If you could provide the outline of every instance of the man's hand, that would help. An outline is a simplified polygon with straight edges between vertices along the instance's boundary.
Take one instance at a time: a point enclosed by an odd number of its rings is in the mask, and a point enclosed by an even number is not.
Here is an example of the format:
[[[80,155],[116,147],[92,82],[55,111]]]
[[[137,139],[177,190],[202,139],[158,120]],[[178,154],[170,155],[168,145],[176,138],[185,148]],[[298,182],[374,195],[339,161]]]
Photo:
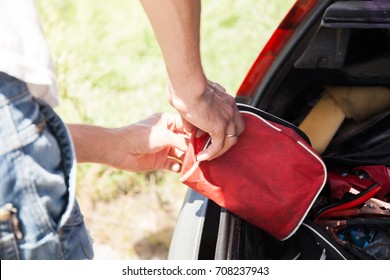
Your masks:
[[[204,73],[201,61],[200,48],[200,24],[201,0],[164,0],[160,1],[150,0],[140,0],[153,28],[164,58],[170,83],[170,89],[169,102],[180,114],[185,122],[191,123],[185,127],[189,128],[194,126],[208,133],[212,139],[211,145],[197,156],[199,161],[210,160],[221,155],[235,144],[238,136],[244,129],[244,124],[238,110],[233,97],[225,92],[223,88],[217,84],[208,81]]]
[[[130,171],[150,171],[160,169],[166,169],[175,172],[179,172],[181,167],[181,160],[187,148],[186,140],[187,136],[183,133],[183,125],[179,116],[168,114],[155,114],[150,117],[137,123],[122,128],[112,129],[88,125],[69,125],[70,130],[76,147],[76,154],[78,162],[91,162],[105,164],[120,169]]]
[[[117,153],[114,161],[112,165],[117,168],[135,171],[147,171],[161,169],[165,169],[176,172],[180,172],[182,156],[187,149],[186,136],[183,132],[183,125],[179,116],[168,114],[155,114],[150,117],[137,123],[117,130],[118,136],[122,138],[117,142],[121,143],[123,153]]]
[[[183,98],[174,90],[172,86],[169,87],[169,102],[179,112],[183,119],[184,126],[187,131],[191,131],[194,126],[207,133],[211,136],[211,144],[196,156],[199,161],[210,160],[223,154],[237,142],[239,136],[243,131],[245,126],[237,107],[235,100],[232,96],[226,93],[225,89],[218,84],[207,80],[206,88],[201,95],[191,94],[193,95],[187,95]]]

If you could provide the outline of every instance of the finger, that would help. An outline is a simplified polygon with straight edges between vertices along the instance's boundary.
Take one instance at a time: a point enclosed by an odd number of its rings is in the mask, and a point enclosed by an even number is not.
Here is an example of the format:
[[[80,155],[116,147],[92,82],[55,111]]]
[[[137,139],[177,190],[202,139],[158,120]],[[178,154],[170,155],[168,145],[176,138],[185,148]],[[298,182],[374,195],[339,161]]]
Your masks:
[[[184,126],[183,121],[180,115],[171,114],[165,113],[164,116],[164,118],[167,124],[168,129],[169,129],[176,132],[185,132],[184,130]]]
[[[170,157],[176,159],[177,161],[182,162],[186,153],[184,151],[174,148],[170,148],[168,153],[168,157]]]
[[[188,134],[190,134],[194,128],[195,126],[184,118],[182,116],[181,119],[183,124],[184,132]]]
[[[235,133],[235,127],[232,121],[234,112],[231,107],[231,112],[227,114],[229,115],[230,122],[222,122],[219,126],[215,125],[215,127],[220,129],[214,130],[213,134],[210,133],[211,139],[211,143],[204,151],[200,152],[197,156],[197,160],[201,161],[210,160],[215,158],[220,155],[232,146],[235,142],[232,144],[228,143],[233,141],[225,142],[226,134],[228,133],[234,135]],[[228,145],[226,149],[225,147],[226,143]]]
[[[211,158],[209,159],[211,160],[218,157],[222,155],[226,152],[233,146],[237,143],[238,137],[238,135],[235,123],[232,120],[229,124],[225,134],[224,143],[224,144],[223,148],[219,151]]]
[[[216,145],[215,139],[219,139],[217,138],[212,138],[211,142],[212,144],[203,151],[198,154],[197,159],[198,161],[210,160],[214,159],[222,155],[226,152],[233,146],[237,143],[239,134],[235,131],[237,131],[235,123],[231,121],[228,126],[222,140],[219,145],[220,146]],[[242,133],[243,128],[240,128],[240,129]]]
[[[217,154],[224,146],[224,137],[213,137],[215,138],[211,138],[211,143],[206,149],[202,151],[197,154],[197,160],[200,161],[204,161],[214,159]]]
[[[235,123],[233,119],[228,123],[228,124],[225,131],[225,138],[232,138],[236,136],[237,135],[237,131]]]
[[[237,143],[238,139],[238,135],[233,136],[235,137],[226,137],[225,140],[225,146],[218,152],[212,157],[208,160],[211,160],[221,156],[234,146]]]
[[[237,107],[235,114],[234,115],[235,130],[238,135],[239,135],[244,131],[245,127],[245,123],[240,112],[239,111]]]
[[[165,134],[166,134],[164,138],[163,136],[165,146],[173,147],[185,152],[186,150],[187,152],[188,144],[188,139],[184,136],[186,135],[177,133],[167,130]]]
[[[179,162],[174,159],[170,158],[168,158],[165,163],[163,168],[170,171],[175,172],[177,173],[181,171],[181,166],[182,166]]]
[[[232,131],[239,136],[244,130],[245,128],[245,124],[241,114],[234,99],[229,99],[228,101],[233,111],[231,122],[232,123],[229,123],[230,128],[227,129],[227,134],[233,135]],[[233,126],[234,128],[231,127]]]

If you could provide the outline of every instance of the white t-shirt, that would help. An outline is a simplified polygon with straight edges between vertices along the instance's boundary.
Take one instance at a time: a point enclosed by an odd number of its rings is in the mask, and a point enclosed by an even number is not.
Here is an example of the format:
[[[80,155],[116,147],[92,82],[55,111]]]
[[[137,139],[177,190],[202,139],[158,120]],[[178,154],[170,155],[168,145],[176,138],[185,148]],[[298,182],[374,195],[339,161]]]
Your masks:
[[[26,82],[33,96],[44,101],[53,107],[59,104],[54,64],[47,44],[42,30],[39,17],[34,0],[0,0],[0,71],[8,74]]]

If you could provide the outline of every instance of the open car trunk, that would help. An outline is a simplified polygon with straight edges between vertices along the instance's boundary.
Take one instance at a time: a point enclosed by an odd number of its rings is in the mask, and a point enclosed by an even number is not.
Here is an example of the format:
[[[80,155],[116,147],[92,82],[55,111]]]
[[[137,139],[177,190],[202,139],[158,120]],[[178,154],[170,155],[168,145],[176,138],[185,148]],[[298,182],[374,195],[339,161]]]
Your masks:
[[[262,72],[256,66],[265,57],[260,54],[259,59],[252,68],[238,93],[237,102],[248,104],[277,116],[301,128],[312,138],[310,129],[321,130],[330,137],[329,141],[318,140],[315,135],[311,140],[320,141],[321,155],[329,171],[342,167],[352,168],[358,166],[375,165],[390,166],[390,112],[387,97],[390,93],[390,2],[383,0],[378,1],[313,1],[313,6],[294,29],[291,35],[275,53],[267,69]],[[343,257],[329,253],[303,254],[305,250],[301,235],[297,234],[286,241],[277,240],[260,229],[239,218],[190,189],[187,197],[172,240],[169,258],[174,259],[258,259],[357,258],[346,253]],[[348,92],[346,102],[355,108],[348,116],[343,116],[337,120],[334,111],[322,108],[313,126],[306,128],[302,124],[325,96],[337,91]],[[319,196],[317,204],[321,204],[327,195],[325,189],[324,196]],[[384,91],[384,100],[377,96],[377,90]],[[363,92],[363,98],[356,97],[355,91]],[[384,230],[390,233],[390,227],[385,225]],[[336,122],[334,132],[330,122]],[[257,78],[256,74],[261,72],[262,78]],[[389,242],[389,233],[384,241]],[[280,28],[289,29],[282,24]],[[295,8],[299,7],[299,2],[305,1],[298,1]]]

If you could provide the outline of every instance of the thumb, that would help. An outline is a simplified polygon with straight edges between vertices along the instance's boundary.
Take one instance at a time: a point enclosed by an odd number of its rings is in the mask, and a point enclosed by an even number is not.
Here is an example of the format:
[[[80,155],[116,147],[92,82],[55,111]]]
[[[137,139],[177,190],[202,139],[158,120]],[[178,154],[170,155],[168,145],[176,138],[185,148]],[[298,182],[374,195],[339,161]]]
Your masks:
[[[198,153],[197,158],[198,161],[209,161],[221,155],[221,151],[223,150],[224,144],[224,139],[219,138],[217,137],[213,137],[211,140],[211,144],[204,150]]]
[[[167,147],[168,146],[173,147],[185,152],[186,150],[187,152],[188,144],[187,138],[188,139],[185,134],[177,133],[167,130],[167,133],[164,141]]]

